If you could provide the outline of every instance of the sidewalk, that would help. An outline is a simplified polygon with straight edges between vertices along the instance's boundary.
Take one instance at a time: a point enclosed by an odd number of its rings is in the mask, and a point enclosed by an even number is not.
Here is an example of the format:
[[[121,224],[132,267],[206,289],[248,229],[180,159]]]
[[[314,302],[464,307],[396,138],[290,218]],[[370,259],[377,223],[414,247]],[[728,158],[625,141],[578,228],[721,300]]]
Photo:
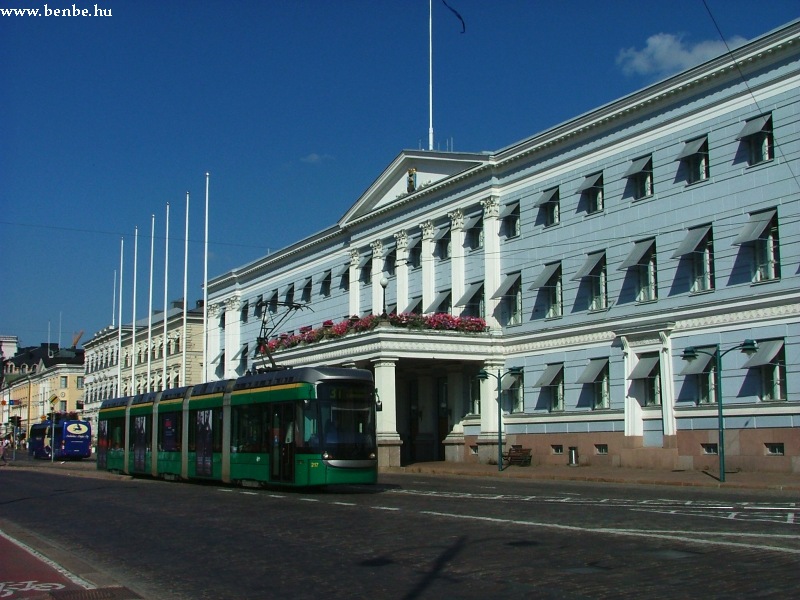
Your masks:
[[[646,469],[590,466],[506,466],[499,472],[497,465],[447,462],[427,462],[411,464],[405,467],[380,467],[380,473],[402,473],[413,474],[465,476],[554,481],[574,481],[650,485],[705,487],[769,490],[800,492],[800,474],[761,472],[726,472],[726,481],[723,483],[718,480],[719,472],[689,471],[673,471]]]
[[[550,481],[576,481],[627,484],[748,489],[759,490],[792,491],[800,492],[800,474],[765,472],[726,472],[726,482],[722,483],[718,480],[718,472],[690,470],[682,471],[591,466],[506,466],[499,472],[497,465],[438,461],[416,463],[403,467],[380,467],[379,472],[386,473],[439,475],[477,477],[490,477]],[[50,462],[17,455],[17,460],[0,469],[47,469],[78,477],[128,479],[130,476],[97,471],[94,457],[82,461]]]

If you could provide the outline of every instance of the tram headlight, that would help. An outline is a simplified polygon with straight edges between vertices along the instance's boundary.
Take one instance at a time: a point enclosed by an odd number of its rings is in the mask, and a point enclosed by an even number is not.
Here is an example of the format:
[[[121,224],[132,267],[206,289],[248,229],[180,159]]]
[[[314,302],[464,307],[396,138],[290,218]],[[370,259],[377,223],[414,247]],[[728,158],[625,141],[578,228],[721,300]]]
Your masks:
[[[378,457],[377,456],[375,452],[371,452],[369,455],[369,459],[374,460]]]
[[[333,458],[331,454],[327,451],[324,451],[322,455],[322,457],[324,460],[328,460]]]

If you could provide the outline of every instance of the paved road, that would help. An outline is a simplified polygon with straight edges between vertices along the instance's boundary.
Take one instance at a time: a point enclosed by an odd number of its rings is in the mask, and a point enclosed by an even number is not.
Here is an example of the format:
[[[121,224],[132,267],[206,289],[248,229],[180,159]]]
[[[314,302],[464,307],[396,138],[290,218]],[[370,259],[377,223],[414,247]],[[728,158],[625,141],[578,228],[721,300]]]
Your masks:
[[[166,483],[146,480],[80,478],[13,469],[4,471],[0,494],[1,518],[34,534],[65,555],[81,556],[84,565],[149,599],[292,597],[297,598],[486,598],[621,598],[701,596],[707,598],[793,598],[800,582],[800,507],[794,495],[721,490],[682,489],[438,477],[418,475],[382,475],[378,486],[310,493]]]

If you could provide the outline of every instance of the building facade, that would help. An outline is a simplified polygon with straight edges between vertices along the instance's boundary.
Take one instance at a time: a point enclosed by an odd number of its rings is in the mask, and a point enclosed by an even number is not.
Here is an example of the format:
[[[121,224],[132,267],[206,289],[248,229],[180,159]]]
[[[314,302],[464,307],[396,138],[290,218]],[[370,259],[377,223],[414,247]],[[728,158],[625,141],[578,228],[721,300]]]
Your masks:
[[[724,404],[725,451],[729,468],[800,472],[800,302],[800,160],[800,22],[794,22],[724,55],[498,151],[481,153],[402,151],[335,226],[216,278],[209,283],[209,378],[231,378],[270,364],[262,350],[268,343],[280,365],[347,365],[372,369],[382,407],[378,420],[381,464],[396,465],[422,460],[497,461],[498,444],[531,447],[534,464],[565,463],[571,448],[578,463],[714,470],[718,464],[719,402]],[[475,319],[484,319],[485,331],[475,331]]]
[[[19,420],[20,434],[29,431],[31,425],[41,422],[52,412],[69,413],[80,413],[83,408],[83,398],[85,381],[84,372],[84,350],[75,348],[61,348],[55,343],[44,343],[37,346],[17,348],[13,356],[5,360],[2,387],[2,397],[4,434],[10,433],[10,425],[15,418]]]
[[[84,344],[86,361],[84,418],[96,425],[100,404],[106,399],[202,383],[203,315],[201,303],[186,313],[186,325],[184,329],[182,302],[175,302],[166,314],[166,332],[163,312],[157,312],[152,320],[144,319],[137,321],[134,340],[130,323],[121,327],[108,327],[98,332]],[[122,364],[118,361],[122,348]]]

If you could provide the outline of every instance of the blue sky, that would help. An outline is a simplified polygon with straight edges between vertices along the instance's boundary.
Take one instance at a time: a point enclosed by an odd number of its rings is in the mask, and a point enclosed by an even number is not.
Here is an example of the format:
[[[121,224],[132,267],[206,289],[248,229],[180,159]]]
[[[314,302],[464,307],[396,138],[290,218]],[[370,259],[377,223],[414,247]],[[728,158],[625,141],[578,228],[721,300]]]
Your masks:
[[[171,203],[169,299],[182,297],[185,194],[190,191],[189,301],[202,298],[205,172],[210,172],[209,278],[214,277],[334,224],[401,150],[428,147],[428,2],[424,0],[49,0],[48,8],[102,8],[112,13],[106,17],[0,17],[0,249],[0,334],[17,336],[27,346],[50,340],[69,344],[74,334],[85,329],[83,341],[113,321],[114,272],[119,270],[121,237],[125,239],[123,322],[132,319],[133,231],[139,226],[137,318],[147,317],[151,214],[156,214],[153,303],[158,310],[163,304],[166,202]],[[724,51],[719,30],[731,46],[756,37],[800,16],[796,0],[628,0],[606,1],[447,0],[465,20],[466,30],[440,0],[433,1],[435,147],[470,152],[496,150],[547,129]],[[36,0],[0,0],[0,8],[45,8]]]

